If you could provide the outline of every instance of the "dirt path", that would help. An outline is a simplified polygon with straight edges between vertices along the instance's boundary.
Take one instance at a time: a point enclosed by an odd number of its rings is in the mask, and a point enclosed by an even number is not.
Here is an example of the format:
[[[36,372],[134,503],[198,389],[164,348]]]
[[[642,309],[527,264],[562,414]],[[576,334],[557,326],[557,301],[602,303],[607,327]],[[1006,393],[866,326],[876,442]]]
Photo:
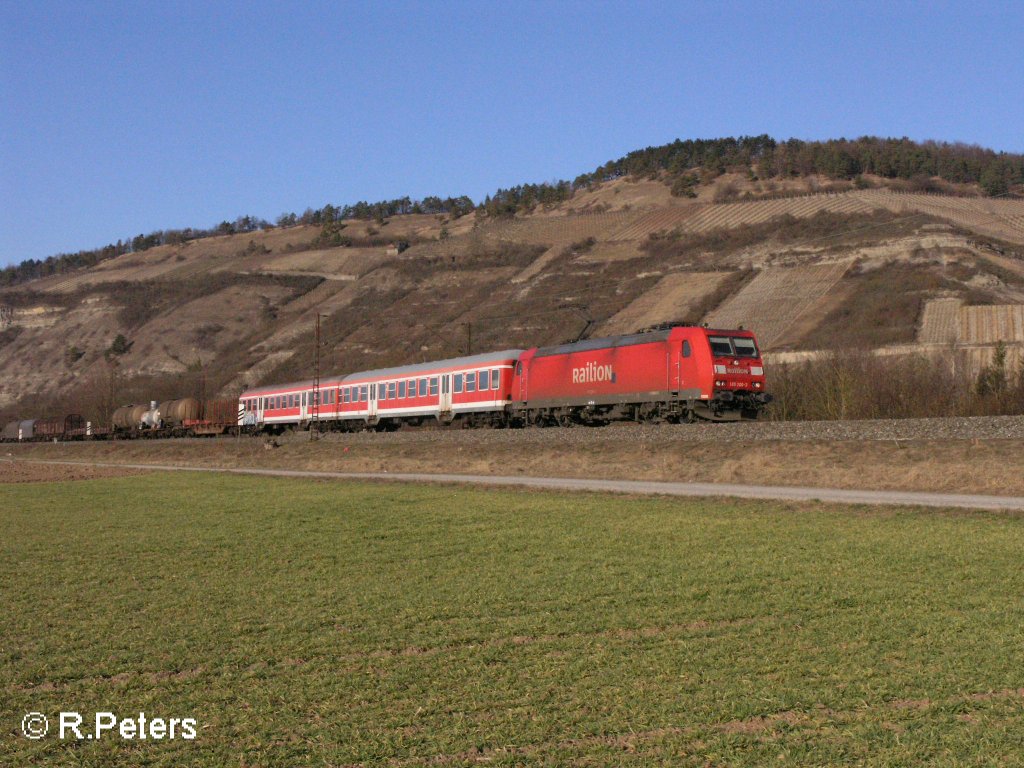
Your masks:
[[[428,483],[451,483],[525,488],[533,489],[697,497],[712,497],[716,496],[795,501],[817,501],[846,504],[893,505],[1016,511],[1024,511],[1024,497],[1013,497],[973,494],[957,494],[752,485],[725,483],[690,483],[591,479],[458,474],[329,472],[301,470],[247,468],[215,468],[198,466],[94,463],[55,461],[36,461],[50,466],[127,470],[215,472],[233,474],[333,480],[363,480]]]
[[[148,470],[116,464],[102,466],[98,464],[66,463],[42,462],[4,459],[0,459],[0,484],[52,482],[57,481],[73,481],[144,474]]]

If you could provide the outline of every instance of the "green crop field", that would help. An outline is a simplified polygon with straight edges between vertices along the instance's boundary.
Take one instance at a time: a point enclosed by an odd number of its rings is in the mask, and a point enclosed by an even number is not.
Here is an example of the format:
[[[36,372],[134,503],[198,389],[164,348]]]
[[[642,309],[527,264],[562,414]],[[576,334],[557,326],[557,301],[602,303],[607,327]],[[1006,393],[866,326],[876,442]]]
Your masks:
[[[156,474],[103,480],[0,486],[0,765],[148,766],[451,765],[1007,765],[1024,763],[1024,518],[998,515],[718,500],[678,500],[176,474]],[[107,730],[99,740],[55,734],[59,712],[134,718],[194,718],[196,739],[127,739]],[[39,741],[22,735],[21,718],[30,711],[46,714],[51,732]]]

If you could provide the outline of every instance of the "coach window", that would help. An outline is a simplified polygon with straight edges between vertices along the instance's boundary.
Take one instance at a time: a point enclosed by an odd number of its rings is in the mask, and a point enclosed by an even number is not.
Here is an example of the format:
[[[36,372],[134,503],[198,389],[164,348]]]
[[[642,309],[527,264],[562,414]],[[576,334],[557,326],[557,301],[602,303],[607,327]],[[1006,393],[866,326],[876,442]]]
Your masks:
[[[490,388],[489,375],[489,370],[483,370],[479,372],[479,389],[482,391],[488,390]]]
[[[499,387],[499,369],[491,369],[491,389],[496,391]]]
[[[689,340],[684,340],[682,347],[682,357],[687,358],[691,356],[691,348]]]
[[[432,396],[436,396],[438,393],[438,377],[431,377],[429,380],[429,394]]]
[[[396,399],[396,383],[391,381],[388,385],[388,399]]]
[[[398,383],[398,398],[403,400],[406,396],[406,382],[403,380]]]
[[[302,395],[301,405],[304,406],[311,404],[311,403],[308,398],[308,392],[303,392]]]
[[[466,374],[466,392],[476,392],[476,372],[470,372]]]
[[[418,384],[418,397],[425,397],[427,394],[427,379],[419,379]]]
[[[461,393],[463,390],[463,373],[459,373],[454,375],[453,380],[453,393]]]
[[[358,390],[359,394],[359,402],[367,402],[368,390],[366,385],[361,385]]]

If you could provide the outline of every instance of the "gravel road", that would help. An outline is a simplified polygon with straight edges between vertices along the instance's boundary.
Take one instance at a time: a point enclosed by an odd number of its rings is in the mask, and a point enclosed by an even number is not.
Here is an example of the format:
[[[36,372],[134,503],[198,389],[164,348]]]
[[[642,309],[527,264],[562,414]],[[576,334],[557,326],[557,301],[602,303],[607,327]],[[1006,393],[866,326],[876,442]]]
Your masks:
[[[407,473],[359,473],[253,468],[215,468],[195,466],[37,460],[32,463],[75,467],[112,468],[123,470],[190,471],[329,480],[367,480],[401,482],[434,482],[528,488],[532,489],[695,497],[711,497],[715,496],[792,501],[815,501],[848,504],[893,505],[1014,511],[1024,511],[1024,498],[1019,497],[972,494],[960,494],[752,485],[729,483],[694,483],[537,477],[516,477],[493,475]]]

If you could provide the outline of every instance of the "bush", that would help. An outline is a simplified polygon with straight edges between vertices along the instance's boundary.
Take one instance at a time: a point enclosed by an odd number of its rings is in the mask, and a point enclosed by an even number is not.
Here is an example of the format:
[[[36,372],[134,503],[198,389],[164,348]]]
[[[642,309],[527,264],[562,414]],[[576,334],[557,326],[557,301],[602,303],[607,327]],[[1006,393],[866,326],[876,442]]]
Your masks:
[[[922,355],[880,356],[864,351],[831,352],[803,363],[774,365],[769,368],[768,390],[774,395],[775,401],[768,410],[768,418],[775,420],[816,420],[941,417],[1024,413],[1024,368],[1012,376],[1004,374],[1002,388],[997,391],[964,374],[955,360],[948,355]],[[994,375],[982,371],[983,380],[992,381]]]

